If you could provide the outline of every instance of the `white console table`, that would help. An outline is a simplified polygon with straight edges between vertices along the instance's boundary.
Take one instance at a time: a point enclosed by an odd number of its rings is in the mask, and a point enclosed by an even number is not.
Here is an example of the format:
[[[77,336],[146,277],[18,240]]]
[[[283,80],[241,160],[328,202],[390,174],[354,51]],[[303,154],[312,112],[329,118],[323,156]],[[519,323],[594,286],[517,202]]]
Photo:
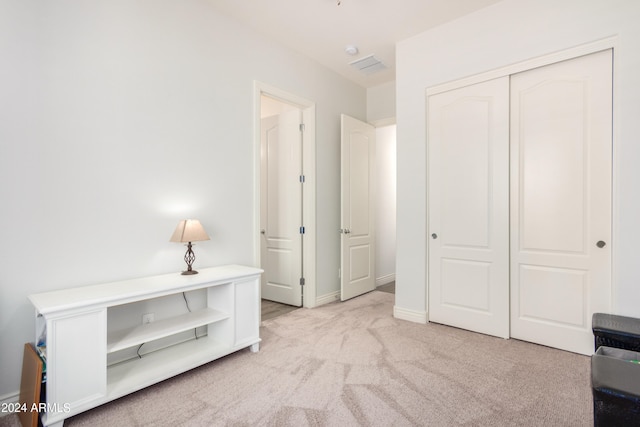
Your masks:
[[[176,273],[29,295],[30,299],[36,309],[36,331],[46,328],[47,375],[46,390],[47,412],[40,415],[44,426],[62,426],[65,419],[249,346],[252,352],[259,351],[260,297],[260,269],[236,265],[199,269],[199,274],[187,276]],[[122,329],[110,330],[108,318],[124,305],[199,290],[206,296],[206,307],[146,324],[138,322]],[[195,335],[149,353],[112,364],[107,363],[108,354],[137,348],[143,344],[157,342],[196,328],[207,331],[196,339]],[[143,312],[136,318],[141,319]]]

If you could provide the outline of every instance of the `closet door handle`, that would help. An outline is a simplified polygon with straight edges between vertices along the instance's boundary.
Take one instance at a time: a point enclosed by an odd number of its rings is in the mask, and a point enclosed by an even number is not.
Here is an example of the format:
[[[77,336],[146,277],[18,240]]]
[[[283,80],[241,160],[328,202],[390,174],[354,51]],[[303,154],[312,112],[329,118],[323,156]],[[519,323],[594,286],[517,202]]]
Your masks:
[[[434,233],[431,235],[432,239],[437,239],[438,237],[436,233]]]
[[[597,242],[596,245],[598,248],[602,248],[605,247],[606,243],[607,242],[605,242],[601,240]]]

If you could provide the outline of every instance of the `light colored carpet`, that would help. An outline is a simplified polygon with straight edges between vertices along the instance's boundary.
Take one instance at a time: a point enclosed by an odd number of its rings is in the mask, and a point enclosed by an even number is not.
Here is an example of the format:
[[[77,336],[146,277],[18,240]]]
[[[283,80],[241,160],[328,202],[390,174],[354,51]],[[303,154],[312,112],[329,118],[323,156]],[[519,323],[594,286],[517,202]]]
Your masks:
[[[395,281],[393,281],[386,284],[379,286],[376,287],[376,290],[379,291],[386,292],[390,293],[395,294]]]
[[[593,425],[589,358],[516,340],[505,340],[435,324],[423,325],[395,319],[391,316],[395,295],[376,291],[342,303],[334,303],[313,309],[303,309],[263,322],[261,350],[255,354],[244,350],[65,421],[67,427],[90,426],[361,426],[588,426]]]

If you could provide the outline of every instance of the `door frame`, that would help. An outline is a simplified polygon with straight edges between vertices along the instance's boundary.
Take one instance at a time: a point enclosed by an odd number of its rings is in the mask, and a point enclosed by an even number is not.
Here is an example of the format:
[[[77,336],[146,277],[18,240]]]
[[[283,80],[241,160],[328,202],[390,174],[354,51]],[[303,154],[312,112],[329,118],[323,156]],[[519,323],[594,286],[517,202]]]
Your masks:
[[[611,228],[612,249],[611,254],[611,280],[610,311],[615,300],[615,289],[613,285],[616,280],[615,254],[617,249],[618,221],[616,214],[618,180],[616,176],[619,162],[616,149],[617,143],[616,119],[618,108],[616,78],[619,69],[616,65],[616,50],[618,46],[618,35],[606,38],[556,52],[544,55],[457,80],[448,82],[425,89],[425,108],[427,127],[429,122],[428,101],[429,96],[470,85],[534,69],[540,67],[613,48],[613,124],[612,145],[613,153],[612,157]],[[426,321],[429,322],[429,282],[427,273],[425,280],[425,297]],[[429,241],[427,238],[425,252],[425,264],[429,269]],[[427,175],[425,186],[427,205],[429,202],[429,184]],[[428,237],[430,232],[428,227],[429,221],[427,208],[427,217],[425,217],[425,228]],[[427,165],[429,160],[429,141],[426,140],[426,159]]]
[[[260,230],[261,189],[260,185],[261,179],[261,96],[265,95],[285,103],[293,105],[301,109],[304,126],[302,165],[305,179],[302,203],[304,234],[302,252],[303,273],[305,280],[303,292],[303,307],[311,308],[316,306],[316,186],[316,167],[315,154],[316,150],[315,127],[315,103],[303,98],[262,82],[254,81],[254,122],[253,126],[254,188],[254,223],[253,227],[254,265],[261,266],[260,241],[261,237]]]

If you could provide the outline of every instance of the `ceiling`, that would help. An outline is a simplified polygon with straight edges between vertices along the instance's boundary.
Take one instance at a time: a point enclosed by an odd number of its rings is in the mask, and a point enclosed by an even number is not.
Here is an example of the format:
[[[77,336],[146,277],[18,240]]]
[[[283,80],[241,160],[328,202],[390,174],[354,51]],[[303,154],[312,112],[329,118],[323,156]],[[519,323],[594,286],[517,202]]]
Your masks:
[[[258,32],[310,57],[320,63],[364,87],[370,87],[395,80],[395,43],[439,25],[493,4],[502,0],[211,0],[212,5],[225,14],[251,27]],[[348,64],[373,54],[389,68],[367,74]],[[350,45],[356,46],[359,52],[351,57],[344,49]]]

